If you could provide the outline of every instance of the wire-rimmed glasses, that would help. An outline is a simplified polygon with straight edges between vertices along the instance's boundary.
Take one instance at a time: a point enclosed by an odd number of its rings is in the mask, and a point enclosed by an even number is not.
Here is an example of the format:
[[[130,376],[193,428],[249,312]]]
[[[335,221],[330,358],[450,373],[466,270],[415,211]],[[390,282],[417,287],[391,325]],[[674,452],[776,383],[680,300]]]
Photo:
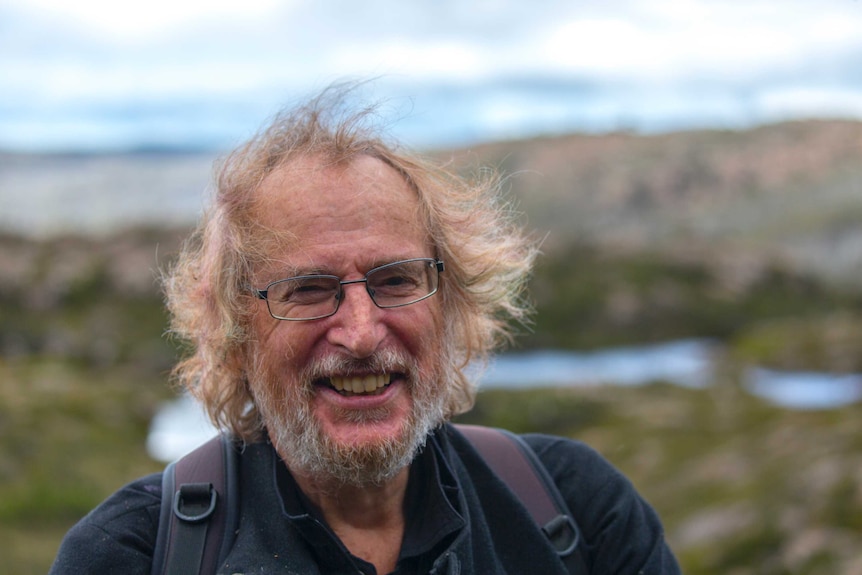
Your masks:
[[[334,275],[302,275],[274,281],[261,290],[252,288],[253,293],[260,299],[266,300],[270,315],[276,319],[292,321],[314,320],[328,317],[336,313],[343,298],[343,286],[363,282],[367,292],[377,307],[386,309],[406,306],[423,300],[435,294],[438,288],[440,272],[444,271],[444,262],[431,258],[415,258],[386,264],[369,270],[362,279],[344,280]]]

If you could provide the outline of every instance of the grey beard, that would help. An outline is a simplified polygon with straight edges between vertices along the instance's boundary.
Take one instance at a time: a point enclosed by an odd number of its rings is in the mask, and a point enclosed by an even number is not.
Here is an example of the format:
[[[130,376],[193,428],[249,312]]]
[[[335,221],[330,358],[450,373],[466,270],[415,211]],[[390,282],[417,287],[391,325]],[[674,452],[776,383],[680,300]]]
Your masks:
[[[312,365],[302,373],[291,376],[291,382],[267,372],[256,358],[251,388],[257,406],[277,451],[291,469],[318,480],[359,487],[384,483],[412,462],[417,453],[424,447],[427,435],[443,422],[451,382],[442,373],[421,373],[413,359],[394,351],[383,351],[361,361],[332,355]],[[331,373],[347,374],[362,371],[406,373],[408,390],[412,398],[412,408],[399,435],[382,443],[360,446],[339,445],[323,432],[320,421],[314,416],[311,408],[314,389],[312,382]],[[360,412],[346,411],[342,416],[359,424],[377,420],[387,415],[387,409]],[[437,365],[448,365],[444,360]]]

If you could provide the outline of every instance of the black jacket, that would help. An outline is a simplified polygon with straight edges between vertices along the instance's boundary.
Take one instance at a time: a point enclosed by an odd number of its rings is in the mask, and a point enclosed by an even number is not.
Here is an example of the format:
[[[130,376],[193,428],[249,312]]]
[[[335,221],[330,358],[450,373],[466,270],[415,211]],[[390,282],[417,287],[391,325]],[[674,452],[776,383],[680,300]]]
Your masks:
[[[407,529],[396,574],[520,574],[563,575],[565,571],[556,554],[521,503],[491,471],[468,441],[448,425],[430,436],[425,449],[412,466],[406,503]],[[587,563],[594,574],[678,574],[680,569],[665,542],[659,520],[651,507],[638,496],[630,482],[592,449],[576,441],[536,434],[524,436],[553,477],[581,529]],[[242,517],[236,542],[219,573],[373,574],[373,567],[351,555],[308,504],[268,442],[247,446],[241,458]],[[154,474],[125,486],[84,518],[66,535],[50,574],[149,574],[156,534],[161,496],[160,474]]]

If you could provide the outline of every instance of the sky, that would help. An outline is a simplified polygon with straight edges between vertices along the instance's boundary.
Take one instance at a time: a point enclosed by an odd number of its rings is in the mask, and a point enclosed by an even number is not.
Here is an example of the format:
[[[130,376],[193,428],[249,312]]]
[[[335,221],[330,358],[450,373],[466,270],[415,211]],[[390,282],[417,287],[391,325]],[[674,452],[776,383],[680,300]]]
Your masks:
[[[369,98],[385,101],[395,136],[417,147],[434,147],[565,132],[627,130],[653,132],[705,127],[734,128],[793,118],[842,117],[862,119],[862,0],[459,0],[243,0],[150,0],[146,2],[105,0],[0,0],[0,149],[33,151],[159,148],[227,148],[251,134],[278,109],[337,81],[374,79],[365,87]]]

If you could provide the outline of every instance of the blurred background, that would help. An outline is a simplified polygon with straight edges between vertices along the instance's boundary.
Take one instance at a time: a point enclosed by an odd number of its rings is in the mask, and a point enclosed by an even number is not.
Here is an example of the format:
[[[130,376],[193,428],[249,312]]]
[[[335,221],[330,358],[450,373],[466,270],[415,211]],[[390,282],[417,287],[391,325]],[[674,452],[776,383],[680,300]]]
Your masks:
[[[694,0],[589,2],[425,1],[406,3],[290,0],[106,2],[95,0],[0,0],[0,553],[10,573],[45,573],[66,530],[104,497],[135,477],[156,471],[212,431],[170,385],[169,372],[182,347],[169,339],[157,280],[208,201],[212,161],[249,136],[282,107],[338,81],[365,81],[359,95],[379,102],[389,132],[406,145],[470,173],[488,164],[513,176],[506,182],[529,227],[545,237],[544,254],[531,285],[536,319],[485,373],[476,409],[463,420],[574,437],[589,442],[625,472],[663,517],[669,539],[687,574],[854,574],[862,572],[862,143],[862,4],[857,0]]]

